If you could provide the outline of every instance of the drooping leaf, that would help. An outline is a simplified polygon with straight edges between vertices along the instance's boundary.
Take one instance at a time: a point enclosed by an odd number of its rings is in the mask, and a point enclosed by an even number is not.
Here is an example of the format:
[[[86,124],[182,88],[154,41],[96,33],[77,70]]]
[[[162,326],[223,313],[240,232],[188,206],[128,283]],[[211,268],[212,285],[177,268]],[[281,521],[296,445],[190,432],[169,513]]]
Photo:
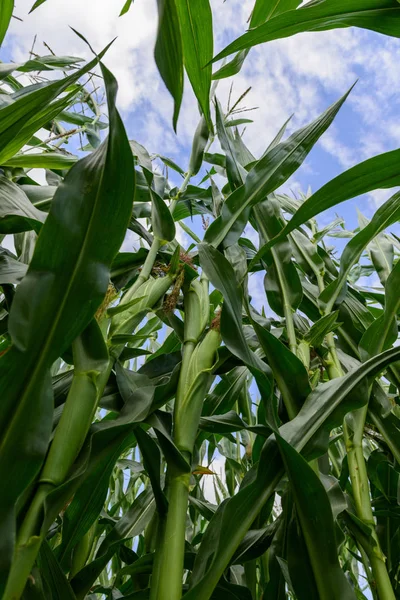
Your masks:
[[[245,338],[242,326],[242,305],[241,292],[233,268],[227,259],[211,245],[201,243],[199,247],[200,264],[213,285],[223,294],[224,302],[221,317],[221,332],[223,340],[230,351],[244,361],[256,378],[261,392],[268,397],[271,391],[271,372],[269,368],[250,348]]]
[[[173,126],[176,132],[178,118],[183,94],[183,62],[182,39],[176,4],[174,0],[158,0],[158,12],[159,14],[157,38],[155,48],[155,58],[157,66],[167,88],[171,94],[174,100]]]
[[[250,19],[250,28],[255,28],[259,26],[269,19],[288,10],[295,9],[300,4],[300,0],[256,0]],[[249,48],[237,53],[235,57],[228,63],[222,66],[217,72],[213,74],[213,79],[219,79],[231,76],[236,74],[240,71],[245,60],[249,52]]]
[[[296,507],[296,512],[305,542],[316,587],[320,598],[344,599],[355,600],[355,595],[340,566],[337,553],[333,515],[328,496],[318,476],[301,455],[280,436],[276,436],[278,445],[289,480]],[[296,593],[300,600],[305,600],[309,597],[307,591],[310,582],[298,589],[292,579]],[[306,594],[299,592],[304,590]]]
[[[47,214],[39,210],[31,203],[21,188],[21,187],[11,181],[5,177],[0,176],[0,233],[15,233],[33,230],[39,232],[46,218]]]
[[[250,481],[234,496],[217,510],[209,524],[198,553],[192,575],[190,591],[186,595],[187,600],[206,600],[227,566],[240,542],[272,493],[283,474],[283,468],[278,447],[271,437],[263,447],[258,469],[254,471]],[[341,423],[345,413],[363,405],[368,401],[367,384],[361,385],[367,376],[375,374],[400,357],[400,349],[391,349],[365,363],[345,376],[318,387],[310,394],[299,413],[294,419],[280,428],[278,433],[299,452],[305,447],[319,430],[323,431],[327,448],[327,431]],[[236,524],[235,528],[228,526],[232,521]]]
[[[340,270],[339,277],[330,284],[322,293],[320,297],[321,302],[326,303],[326,312],[330,311],[341,290],[347,279],[349,273],[354,264],[359,260],[363,251],[370,241],[382,231],[400,219],[400,193],[396,193],[376,211],[371,221],[356,235],[350,240],[344,249],[340,261]]]
[[[5,580],[12,552],[14,532],[14,509],[16,500],[36,475],[47,450],[52,424],[52,398],[48,370],[53,361],[64,352],[90,321],[106,293],[112,261],[122,242],[131,211],[134,181],[133,159],[122,123],[115,107],[116,83],[110,72],[102,65],[109,100],[110,135],[100,148],[73,167],[57,191],[44,227],[37,241],[35,251],[27,274],[17,289],[10,314],[9,325],[13,346],[0,360],[0,384],[3,403],[1,430],[8,432],[0,447],[0,468],[7,491],[1,498],[2,522],[1,580]],[[10,459],[14,463],[16,470],[12,475],[9,469]],[[120,178],[121,168],[125,175]],[[108,177],[101,177],[105,171]]]
[[[300,359],[287,348],[270,332],[253,321],[253,326],[262,347],[266,355],[268,363],[271,368],[285,403],[290,418],[294,418],[301,408],[301,407],[311,390],[309,384],[307,371]]]
[[[398,24],[400,20],[400,9],[397,0],[322,0],[308,4],[299,9],[286,12],[249,31],[227,46],[224,50],[214,57],[213,62],[217,61],[235,52],[241,51],[262,43],[294,35],[307,31],[320,31],[342,27],[360,27],[395,37],[400,37]]]
[[[141,533],[147,525],[154,514],[155,506],[153,495],[151,489],[145,489],[142,493],[138,495],[126,513],[117,522],[102,542],[97,552],[94,560],[87,565],[79,572],[75,575],[71,581],[71,585],[77,597],[84,597],[90,590],[97,578],[120,546],[128,539],[135,537]]]
[[[19,97],[12,103],[0,109],[0,163],[3,163],[23,147],[37,130],[54,118],[69,105],[71,98],[78,92],[79,87],[52,104],[56,97],[73,85],[80,77],[92,69],[107,51],[108,45],[98,56],[83,67],[65,78],[44,84],[30,92]]]
[[[314,145],[332,122],[351,90],[329,108],[312,123],[291,135],[286,141],[282,142],[273,148],[255,164],[248,174],[244,185],[233,192],[225,202],[220,217],[213,222],[206,232],[205,241],[216,247],[224,241],[226,245],[234,244],[240,236],[247,222],[250,208],[257,203],[263,200],[287,180],[296,170],[304,160]]]
[[[75,596],[69,582],[48,542],[45,540],[41,547],[39,559],[40,568],[42,576],[48,586],[51,596],[55,600],[75,600]]]
[[[385,287],[385,308],[384,313],[373,322],[364,333],[360,341],[360,348],[365,351],[366,356],[373,356],[392,345],[396,341],[398,336],[397,317],[400,307],[400,296],[399,292],[400,280],[400,262],[397,262],[394,268],[388,278]]]
[[[5,284],[12,284],[14,285],[19,283],[25,275],[27,270],[27,265],[24,264],[16,260],[12,255],[2,248],[0,248],[0,285]]]
[[[279,236],[258,251],[252,262],[255,264],[272,245],[320,213],[347,200],[376,189],[395,187],[400,184],[400,176],[398,170],[398,163],[400,159],[400,150],[394,150],[369,159],[349,169],[326,184],[304,202],[283,230]]]
[[[18,154],[7,160],[3,165],[6,166],[28,168],[35,168],[54,169],[59,170],[68,169],[74,165],[77,161],[77,157],[54,152],[39,154],[40,153],[31,154]]]

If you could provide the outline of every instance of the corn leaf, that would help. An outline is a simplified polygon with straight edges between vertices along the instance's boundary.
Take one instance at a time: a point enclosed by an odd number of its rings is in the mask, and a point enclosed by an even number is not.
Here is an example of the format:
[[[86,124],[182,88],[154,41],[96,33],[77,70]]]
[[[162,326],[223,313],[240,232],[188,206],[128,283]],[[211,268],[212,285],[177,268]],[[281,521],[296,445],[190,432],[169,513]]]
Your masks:
[[[183,65],[182,34],[181,34],[177,8],[175,0],[157,0],[159,17],[157,38],[155,48],[155,60],[161,76],[174,101],[173,126],[176,132],[177,125],[182,99],[184,82]]]
[[[14,7],[14,0],[0,0],[0,47],[2,44],[5,36],[10,22],[11,20],[12,14]]]
[[[257,203],[264,200],[266,196],[274,191],[281,185],[294,173],[304,160],[314,145],[330,125],[350,92],[350,89],[346,94],[309,125],[292,134],[287,140],[279,144],[262,157],[250,171],[247,176],[245,184],[233,192],[224,203],[221,214],[211,225],[206,232],[205,241],[216,247],[224,241],[227,246],[236,242],[240,236],[247,222],[250,208]]]
[[[52,423],[52,397],[48,370],[53,361],[60,356],[91,320],[107,289],[111,264],[122,242],[131,211],[134,181],[133,159],[122,123],[115,107],[116,83],[110,72],[102,66],[108,94],[110,122],[110,135],[101,147],[91,155],[76,164],[56,192],[46,223],[38,240],[28,272],[16,293],[9,319],[9,330],[14,346],[0,359],[0,387],[3,400],[3,408],[1,421],[2,441],[0,448],[0,470],[8,492],[1,498],[2,524],[1,578],[3,583],[11,556],[14,533],[14,507],[17,498],[30,483],[40,467],[48,446]],[[11,457],[17,470],[12,474],[8,467]],[[125,178],[120,177],[121,168],[125,171]],[[101,177],[107,170],[107,178]]]
[[[210,62],[212,58],[213,48],[212,14],[209,0],[198,0],[194,3],[187,0],[175,0],[179,22],[183,49],[183,60],[187,74],[210,131],[213,129],[210,112],[211,66]]]
[[[214,57],[213,62],[217,61],[235,52],[241,51],[266,42],[298,34],[307,31],[320,31],[343,27],[360,27],[395,37],[400,37],[400,32],[398,24],[400,20],[400,9],[397,0],[321,0],[311,3],[297,10],[291,10],[275,17],[263,24],[249,31],[227,46],[224,50]]]

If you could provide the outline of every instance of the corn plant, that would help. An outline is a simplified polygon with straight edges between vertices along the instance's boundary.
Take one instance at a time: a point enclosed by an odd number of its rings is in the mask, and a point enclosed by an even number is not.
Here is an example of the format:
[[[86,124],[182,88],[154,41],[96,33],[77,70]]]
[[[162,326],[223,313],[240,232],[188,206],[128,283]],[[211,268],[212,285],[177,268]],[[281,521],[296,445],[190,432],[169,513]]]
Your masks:
[[[158,0],[159,29],[154,53],[159,72],[174,99],[173,126],[178,121],[186,72],[201,110],[187,164],[179,166],[159,149],[155,155],[127,135],[116,107],[117,81],[102,61],[107,47],[84,66],[77,58],[31,55],[25,64],[0,63],[0,392],[0,594],[5,600],[30,599],[233,600],[340,600],[368,598],[391,600],[400,597],[400,435],[398,326],[400,271],[400,243],[394,228],[400,217],[400,192],[391,194],[369,221],[360,213],[359,226],[351,232],[339,218],[321,229],[316,218],[323,211],[375,189],[389,189],[400,185],[400,149],[375,156],[345,171],[313,194],[287,195],[284,186],[334,120],[351,89],[311,123],[287,136],[285,123],[260,156],[253,156],[240,135],[240,98],[224,111],[214,81],[239,72],[252,46],[305,31],[356,26],[399,37],[400,5],[396,0],[317,0],[300,7],[300,0],[256,0],[248,31],[213,58],[212,12],[208,1]],[[15,3],[0,0],[0,43],[5,36]],[[249,278],[262,280],[266,298],[261,308],[249,294]],[[90,88],[93,70],[103,78],[106,107]],[[29,171],[33,168],[45,169],[48,185],[39,185]],[[193,240],[186,249],[176,241],[179,227]],[[120,251],[127,234],[136,239],[133,253]],[[212,62],[234,54],[234,58],[212,73]],[[349,239],[339,257],[334,244],[337,236]],[[63,77],[46,81],[43,71],[63,70]]]

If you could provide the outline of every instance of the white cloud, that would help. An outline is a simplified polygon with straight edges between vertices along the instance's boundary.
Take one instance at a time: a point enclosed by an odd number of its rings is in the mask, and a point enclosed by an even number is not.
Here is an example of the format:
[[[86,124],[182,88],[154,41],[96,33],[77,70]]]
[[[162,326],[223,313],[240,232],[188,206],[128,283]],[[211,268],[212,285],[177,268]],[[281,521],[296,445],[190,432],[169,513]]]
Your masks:
[[[327,107],[331,99],[336,99],[359,77],[359,82],[337,120],[337,126],[322,138],[321,144],[344,168],[400,143],[400,129],[392,119],[399,107],[397,85],[400,75],[400,44],[397,40],[354,29],[340,29],[326,32],[308,33],[258,46],[251,51],[240,74],[234,78],[234,99],[252,85],[251,91],[245,101],[246,106],[259,106],[258,110],[247,114],[256,122],[247,128],[243,138],[255,154],[261,153],[290,114],[295,113],[289,131],[308,123]],[[118,18],[119,5],[111,0],[49,0],[29,16],[32,0],[16,0],[16,13],[24,22],[13,19],[8,46],[15,61],[26,59],[35,33],[37,33],[36,52],[48,53],[41,42],[46,41],[57,54],[77,54],[89,59],[90,53],[81,40],[68,28],[69,24],[85,35],[97,51],[117,35],[116,40],[104,59],[106,64],[117,76],[120,88],[118,99],[130,136],[139,140],[152,152],[161,152],[181,161],[185,169],[192,137],[199,118],[196,102],[187,81],[179,126],[179,137],[175,136],[171,125],[172,101],[156,69],[153,54],[157,25],[157,0],[136,0],[128,15]],[[214,22],[215,52],[247,29],[254,0],[211,0]],[[217,94],[225,107],[232,79],[219,81]],[[352,123],[352,132],[345,132],[343,118]],[[312,168],[313,164],[307,164],[302,168]]]

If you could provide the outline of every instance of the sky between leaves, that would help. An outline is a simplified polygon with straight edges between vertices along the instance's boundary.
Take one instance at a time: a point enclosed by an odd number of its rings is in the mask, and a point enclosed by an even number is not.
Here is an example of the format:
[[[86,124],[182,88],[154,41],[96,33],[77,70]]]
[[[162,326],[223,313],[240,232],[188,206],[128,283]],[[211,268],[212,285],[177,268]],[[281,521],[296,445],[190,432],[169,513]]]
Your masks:
[[[301,168],[285,186],[287,191],[307,190],[308,186],[315,190],[338,173],[371,156],[400,146],[400,97],[397,90],[400,77],[400,40],[356,29],[344,29],[327,32],[308,33],[256,47],[251,52],[241,73],[235,77],[232,97],[235,101],[249,86],[253,88],[244,101],[244,106],[258,109],[242,115],[255,121],[244,131],[244,140],[256,156],[260,156],[285,120],[294,113],[289,132],[309,122],[340,96],[358,79],[358,83],[330,129],[323,137]],[[22,21],[13,19],[0,60],[26,61],[36,32],[35,53],[48,54],[45,41],[56,54],[67,54],[90,58],[89,50],[68,26],[73,27],[83,34],[98,51],[117,35],[115,42],[105,57],[105,63],[116,75],[120,87],[118,101],[130,137],[142,143],[151,153],[158,152],[170,157],[186,169],[194,130],[199,118],[196,102],[187,82],[176,137],[171,126],[173,108],[172,101],[159,76],[153,58],[153,50],[157,24],[156,0],[136,0],[128,14],[118,19],[119,3],[114,0],[50,0],[28,16],[33,0],[17,0],[15,13]],[[245,31],[254,0],[211,0],[214,19],[215,53]],[[349,228],[357,227],[356,206],[368,216],[391,194],[389,190],[379,190],[338,207],[339,215],[344,217]],[[217,95],[225,108],[232,78],[219,82]],[[252,292],[264,299],[264,294],[255,279]],[[329,222],[335,215],[331,212],[318,218],[321,224]],[[179,241],[187,245],[188,239],[182,234]]]

